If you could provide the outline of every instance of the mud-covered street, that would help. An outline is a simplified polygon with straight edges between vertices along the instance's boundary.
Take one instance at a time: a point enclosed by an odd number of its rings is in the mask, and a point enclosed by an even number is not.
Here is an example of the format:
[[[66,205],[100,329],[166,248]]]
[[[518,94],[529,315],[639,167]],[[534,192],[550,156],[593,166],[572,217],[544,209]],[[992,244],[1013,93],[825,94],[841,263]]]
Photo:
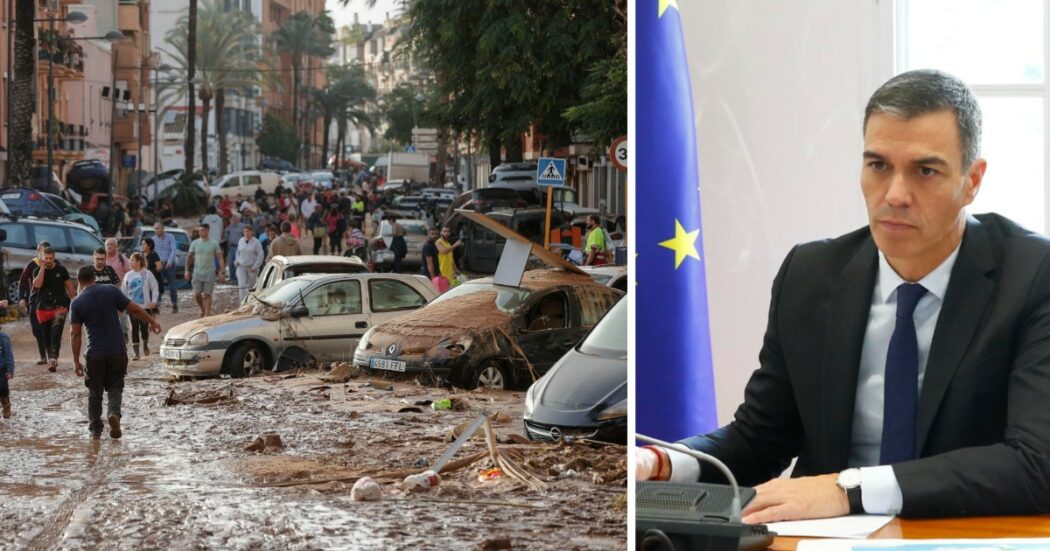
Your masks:
[[[163,372],[156,352],[161,340],[154,336],[152,357],[130,364],[124,393],[123,438],[91,441],[86,425],[87,390],[73,372],[66,341],[57,374],[35,365],[36,351],[25,319],[3,325],[16,345],[17,373],[11,384],[14,416],[0,424],[0,549],[195,549],[214,548],[231,549],[618,549],[626,547],[626,453],[622,446],[595,444],[542,444],[525,441],[521,421],[523,392],[475,392],[455,394],[458,410],[433,411],[429,402],[453,396],[450,390],[420,386],[411,380],[392,381],[353,373],[346,382],[326,380],[322,370],[249,378],[174,382]],[[529,489],[508,476],[481,481],[478,472],[488,467],[488,456],[444,474],[440,486],[415,494],[400,488],[405,475],[424,471],[449,447],[451,430],[483,413],[489,414],[501,454],[545,482],[542,490]],[[384,496],[378,501],[352,501],[352,483],[365,474],[379,481]],[[179,315],[165,309],[159,318],[164,328],[198,317],[185,292]],[[487,450],[481,430],[451,461],[480,455]],[[217,293],[219,312],[231,306],[230,286]]]

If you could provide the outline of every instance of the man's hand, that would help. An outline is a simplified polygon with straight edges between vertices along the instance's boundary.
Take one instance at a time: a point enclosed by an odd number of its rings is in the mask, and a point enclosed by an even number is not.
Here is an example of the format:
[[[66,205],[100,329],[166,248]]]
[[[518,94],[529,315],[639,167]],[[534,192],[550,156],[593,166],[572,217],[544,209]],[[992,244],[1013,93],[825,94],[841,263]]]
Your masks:
[[[762,524],[779,521],[827,518],[849,515],[849,504],[845,491],[836,484],[837,473],[817,476],[796,478],[777,478],[755,487],[757,494],[744,510],[743,522],[749,524]]]
[[[155,334],[160,334],[160,333],[162,329],[160,324],[154,319],[149,322],[150,330],[152,332]]]
[[[184,273],[184,278],[185,280],[189,280],[190,278],[190,274],[189,270],[186,270]]]
[[[10,373],[10,372],[6,374],[6,379],[9,380],[13,379],[14,377],[14,373]]]
[[[84,377],[84,369],[78,357],[74,361],[74,374],[78,377]]]

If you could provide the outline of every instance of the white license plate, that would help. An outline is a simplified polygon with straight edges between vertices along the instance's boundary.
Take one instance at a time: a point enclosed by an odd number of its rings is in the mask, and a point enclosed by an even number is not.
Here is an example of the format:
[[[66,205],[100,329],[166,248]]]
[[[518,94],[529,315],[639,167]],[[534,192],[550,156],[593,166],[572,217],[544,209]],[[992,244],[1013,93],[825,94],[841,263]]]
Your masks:
[[[166,359],[175,360],[181,360],[181,354],[180,350],[165,349],[161,351],[162,358]]]
[[[377,369],[402,372],[406,372],[406,362],[402,361],[382,359],[378,358],[370,358],[370,368]]]

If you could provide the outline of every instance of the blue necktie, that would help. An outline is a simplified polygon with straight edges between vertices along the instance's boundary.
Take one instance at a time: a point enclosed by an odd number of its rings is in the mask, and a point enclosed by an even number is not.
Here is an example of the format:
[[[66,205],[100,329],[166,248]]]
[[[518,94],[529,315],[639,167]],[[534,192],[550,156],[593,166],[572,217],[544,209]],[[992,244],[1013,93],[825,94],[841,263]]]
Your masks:
[[[915,459],[918,389],[918,347],[913,314],[920,299],[927,291],[921,284],[903,283],[897,289],[897,300],[896,323],[889,345],[885,373],[883,426],[880,456],[880,464],[885,465]]]

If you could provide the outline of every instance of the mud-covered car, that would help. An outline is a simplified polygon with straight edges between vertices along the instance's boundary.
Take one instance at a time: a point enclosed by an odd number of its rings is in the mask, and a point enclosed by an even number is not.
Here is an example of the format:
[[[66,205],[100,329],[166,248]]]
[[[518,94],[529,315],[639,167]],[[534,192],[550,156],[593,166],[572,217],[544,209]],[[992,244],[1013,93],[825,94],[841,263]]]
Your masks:
[[[159,350],[167,372],[175,376],[212,376],[226,374],[236,378],[274,369],[290,368],[309,361],[348,361],[361,336],[373,326],[419,308],[438,295],[431,284],[423,275],[367,274],[310,274],[286,279],[258,294],[253,293],[248,303],[231,312],[187,322],[169,329]]]
[[[277,255],[272,258],[260,269],[255,286],[252,290],[256,294],[260,293],[286,279],[306,274],[317,274],[368,273],[368,266],[357,257],[343,257],[331,255],[297,255],[289,256]],[[246,304],[250,300],[247,295],[241,304]]]
[[[378,371],[420,373],[470,390],[479,386],[498,389],[524,386],[542,375],[589,331],[623,293],[598,284],[588,276],[552,270],[533,270],[525,273],[519,287],[496,285],[491,278],[473,280],[448,291],[423,308],[374,327],[362,337],[354,354],[354,365]]]
[[[627,355],[628,305],[626,300],[620,300],[581,342],[561,358],[555,366],[529,388],[526,394],[523,419],[526,435],[533,440],[560,440],[564,438],[584,438],[626,443],[627,425]]]

